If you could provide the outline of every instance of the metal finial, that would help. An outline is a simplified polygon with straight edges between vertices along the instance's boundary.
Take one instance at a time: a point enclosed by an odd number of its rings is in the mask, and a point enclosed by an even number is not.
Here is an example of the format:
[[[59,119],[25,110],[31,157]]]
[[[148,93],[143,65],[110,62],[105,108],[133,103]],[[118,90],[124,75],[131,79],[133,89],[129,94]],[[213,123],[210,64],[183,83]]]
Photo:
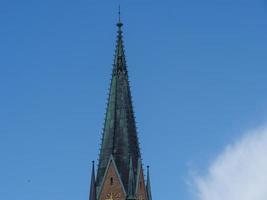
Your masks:
[[[94,159],[93,161],[92,159],[92,167],[94,170],[95,163]]]
[[[117,25],[120,29],[123,25],[121,21],[121,11],[120,6],[119,4],[118,15],[118,19],[119,17]]]
[[[118,10],[119,24],[121,21],[121,15],[120,4]]]
[[[151,166],[147,165],[147,177],[149,180],[150,167]]]

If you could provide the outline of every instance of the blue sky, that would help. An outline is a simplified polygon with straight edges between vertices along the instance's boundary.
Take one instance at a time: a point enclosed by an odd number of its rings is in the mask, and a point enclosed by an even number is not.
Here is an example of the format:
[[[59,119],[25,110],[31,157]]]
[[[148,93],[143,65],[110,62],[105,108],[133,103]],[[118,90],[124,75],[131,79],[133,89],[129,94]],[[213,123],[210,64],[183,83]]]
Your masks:
[[[154,200],[177,198],[187,200],[194,199],[194,189],[189,185],[192,173],[205,174],[209,165],[226,146],[241,137],[244,131],[264,124],[267,120],[267,58],[267,21],[266,0],[188,0],[144,1],[135,1],[121,1],[124,36],[128,66],[144,165],[151,165],[151,175]],[[80,200],[88,198],[91,161],[98,158],[101,131],[103,127],[105,109],[115,46],[117,11],[119,1],[93,1],[87,0],[69,1],[57,0],[35,1],[1,0],[0,5],[0,129],[0,199],[11,200],[23,199]]]

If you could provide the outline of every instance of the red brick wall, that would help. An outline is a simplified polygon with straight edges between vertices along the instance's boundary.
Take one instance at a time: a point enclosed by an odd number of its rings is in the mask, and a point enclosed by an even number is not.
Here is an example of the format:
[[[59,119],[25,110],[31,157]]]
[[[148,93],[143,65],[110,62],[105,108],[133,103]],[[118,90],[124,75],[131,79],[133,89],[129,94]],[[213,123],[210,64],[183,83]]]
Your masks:
[[[125,200],[125,198],[126,198],[123,190],[123,186],[121,184],[119,180],[118,174],[116,172],[115,167],[113,161],[111,161],[105,178],[102,189],[99,196],[99,200],[105,200],[109,199],[111,200],[111,198],[114,200]]]

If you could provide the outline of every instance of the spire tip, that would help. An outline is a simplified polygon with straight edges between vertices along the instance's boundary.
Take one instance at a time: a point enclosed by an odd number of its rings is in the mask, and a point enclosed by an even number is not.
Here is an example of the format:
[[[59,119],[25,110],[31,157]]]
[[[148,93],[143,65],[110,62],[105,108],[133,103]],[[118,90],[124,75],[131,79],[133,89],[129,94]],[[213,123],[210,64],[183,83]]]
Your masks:
[[[121,21],[121,10],[120,5],[119,3],[118,12],[118,21],[117,25],[120,29],[123,25],[123,23]]]
[[[119,18],[119,22],[121,22],[121,15],[120,6],[119,4],[119,9],[118,14]]]

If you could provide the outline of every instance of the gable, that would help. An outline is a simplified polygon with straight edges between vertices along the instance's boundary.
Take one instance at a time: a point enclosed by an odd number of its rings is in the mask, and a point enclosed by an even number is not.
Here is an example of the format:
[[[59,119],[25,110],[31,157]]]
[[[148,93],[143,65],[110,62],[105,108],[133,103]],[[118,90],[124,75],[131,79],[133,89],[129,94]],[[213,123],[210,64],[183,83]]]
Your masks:
[[[141,166],[139,169],[137,181],[137,187],[136,194],[137,200],[147,200],[147,196],[145,183],[143,170]]]
[[[100,191],[98,200],[125,200],[126,197],[124,188],[121,181],[120,177],[117,171],[115,163],[113,159],[110,159],[110,161],[105,174],[103,181],[102,186]]]

